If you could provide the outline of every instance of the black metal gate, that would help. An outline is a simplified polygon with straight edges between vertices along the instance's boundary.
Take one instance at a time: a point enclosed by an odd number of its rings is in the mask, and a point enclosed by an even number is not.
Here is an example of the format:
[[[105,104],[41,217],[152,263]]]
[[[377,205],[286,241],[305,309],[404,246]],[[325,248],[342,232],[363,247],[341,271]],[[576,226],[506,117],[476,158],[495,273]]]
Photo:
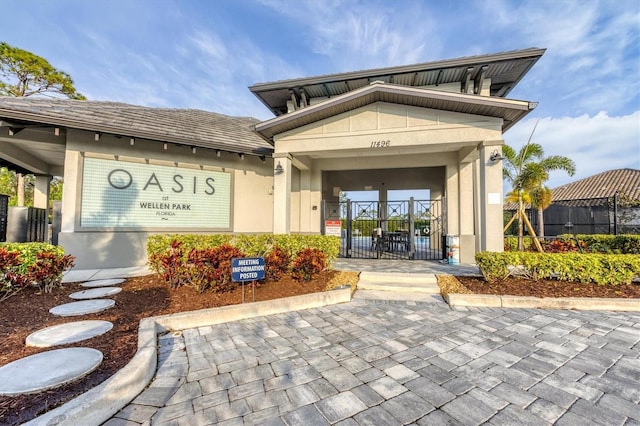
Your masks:
[[[444,200],[417,200],[412,199],[405,201],[348,201],[333,203],[323,202],[323,222],[341,220],[341,239],[340,256],[354,258],[389,259],[409,259],[438,260],[443,258],[443,213],[442,208]]]

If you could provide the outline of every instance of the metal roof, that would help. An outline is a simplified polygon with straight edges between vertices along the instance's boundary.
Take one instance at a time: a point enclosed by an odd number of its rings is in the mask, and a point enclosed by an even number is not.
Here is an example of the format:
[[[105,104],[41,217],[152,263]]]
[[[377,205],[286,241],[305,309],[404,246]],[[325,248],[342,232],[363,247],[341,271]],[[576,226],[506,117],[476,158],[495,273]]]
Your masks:
[[[17,125],[42,124],[145,139],[180,144],[195,147],[207,148],[256,155],[271,155],[273,148],[255,133],[252,128],[259,120],[247,117],[233,117],[201,110],[156,108],[101,101],[86,101],[43,98],[24,98],[0,97],[0,119]]]
[[[293,96],[297,99],[305,98],[334,97],[366,86],[375,81],[413,87],[428,86],[459,82],[461,86],[481,76],[491,79],[490,95],[504,98],[516,85],[544,53],[546,49],[530,48],[499,53],[474,56],[402,66],[367,70],[256,84],[248,88],[277,116],[288,113],[287,103]]]
[[[503,118],[503,132],[505,131],[535,108],[537,104],[532,102],[466,94],[455,93],[390,84],[378,83],[373,83],[365,87],[349,92],[315,105],[311,106],[256,124],[254,129],[268,141],[272,142],[273,136],[290,130],[376,102],[385,102],[485,116]]]

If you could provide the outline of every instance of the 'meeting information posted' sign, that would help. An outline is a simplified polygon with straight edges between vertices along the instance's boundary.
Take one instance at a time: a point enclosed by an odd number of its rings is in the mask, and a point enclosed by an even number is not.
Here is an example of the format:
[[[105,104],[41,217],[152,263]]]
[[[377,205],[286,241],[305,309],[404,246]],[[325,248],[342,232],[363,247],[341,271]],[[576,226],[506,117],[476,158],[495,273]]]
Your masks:
[[[92,158],[85,158],[83,174],[81,216],[81,227],[133,228],[207,228],[230,229],[231,189],[231,173],[223,172]]]
[[[232,282],[253,281],[261,280],[265,278],[265,260],[261,257],[254,258],[232,258]]]

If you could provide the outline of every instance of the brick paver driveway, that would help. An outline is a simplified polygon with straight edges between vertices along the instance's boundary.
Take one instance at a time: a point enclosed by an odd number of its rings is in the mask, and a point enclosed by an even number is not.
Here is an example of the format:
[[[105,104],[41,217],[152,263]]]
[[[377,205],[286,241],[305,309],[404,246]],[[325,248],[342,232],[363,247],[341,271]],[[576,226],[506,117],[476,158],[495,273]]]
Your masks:
[[[350,303],[188,330],[162,336],[158,374],[148,389],[106,424],[110,425],[143,423],[196,425],[203,424],[371,425],[504,424],[640,424],[640,314],[627,313],[475,308],[471,309],[450,309],[445,303],[371,302],[356,300]]]

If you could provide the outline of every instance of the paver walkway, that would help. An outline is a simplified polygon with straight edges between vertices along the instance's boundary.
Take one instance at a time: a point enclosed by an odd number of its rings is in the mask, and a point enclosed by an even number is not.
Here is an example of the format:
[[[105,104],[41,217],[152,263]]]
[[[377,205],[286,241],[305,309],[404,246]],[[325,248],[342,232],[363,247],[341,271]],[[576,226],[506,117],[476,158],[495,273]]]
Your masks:
[[[355,299],[349,303],[175,332],[160,337],[159,371],[149,387],[105,425],[166,424],[203,425],[281,424],[294,425],[384,425],[491,424],[640,425],[640,313],[477,308],[452,309],[442,302],[430,303]]]

